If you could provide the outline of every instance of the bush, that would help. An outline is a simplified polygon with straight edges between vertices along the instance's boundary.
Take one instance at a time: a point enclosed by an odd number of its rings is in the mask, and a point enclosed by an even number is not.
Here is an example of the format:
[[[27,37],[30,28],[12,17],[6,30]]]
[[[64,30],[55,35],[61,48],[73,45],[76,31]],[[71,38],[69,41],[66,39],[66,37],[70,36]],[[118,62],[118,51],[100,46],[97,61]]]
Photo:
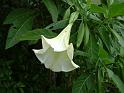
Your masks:
[[[0,34],[0,93],[124,93],[124,31],[124,4],[123,0],[110,0],[106,1],[102,0],[98,2],[94,0],[15,0],[0,0]],[[59,72],[57,73],[45,68],[33,53],[32,49],[41,49],[42,45],[40,39],[42,34],[43,35],[48,38],[54,37],[71,22],[74,22],[73,26],[71,30],[70,42],[74,44],[74,62],[81,67],[69,72]],[[76,11],[77,15],[73,15]],[[73,18],[70,17],[73,16]]]

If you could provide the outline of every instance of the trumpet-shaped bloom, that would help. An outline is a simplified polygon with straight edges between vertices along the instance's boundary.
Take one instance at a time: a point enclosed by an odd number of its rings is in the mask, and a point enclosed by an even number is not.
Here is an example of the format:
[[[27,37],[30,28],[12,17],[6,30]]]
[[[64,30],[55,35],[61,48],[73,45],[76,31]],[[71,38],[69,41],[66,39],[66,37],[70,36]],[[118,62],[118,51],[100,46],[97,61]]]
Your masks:
[[[72,44],[73,43],[69,44],[70,33],[72,25],[73,24],[69,24],[57,37],[50,39],[48,39],[43,36],[41,36],[42,38],[42,43],[43,49],[35,50],[34,48],[33,50],[36,56],[40,61],[40,62],[44,64],[46,68],[48,68],[55,72],[59,72],[62,71],[66,72],[71,71],[79,67],[79,66],[75,64],[72,60],[73,59],[73,55],[74,49]]]

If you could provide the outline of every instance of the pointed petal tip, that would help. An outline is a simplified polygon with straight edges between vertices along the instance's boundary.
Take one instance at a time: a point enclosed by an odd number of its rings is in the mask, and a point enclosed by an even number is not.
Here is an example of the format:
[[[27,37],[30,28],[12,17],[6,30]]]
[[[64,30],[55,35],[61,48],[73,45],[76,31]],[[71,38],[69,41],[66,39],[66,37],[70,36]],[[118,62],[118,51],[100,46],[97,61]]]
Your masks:
[[[32,49],[34,53],[38,53],[40,50],[41,49],[37,50],[39,49]]]
[[[33,52],[35,53],[37,50],[36,49],[32,49]]]
[[[41,39],[47,39],[42,35],[41,35]]]
[[[42,34],[41,37],[44,37]]]
[[[72,61],[72,65],[73,65],[75,69],[78,68],[80,68],[80,66],[79,66]]]
[[[80,68],[80,66],[79,66],[74,63],[75,65],[74,64],[72,68],[64,69],[59,69],[59,70],[48,68],[54,72],[70,72],[78,68]]]
[[[47,38],[43,35],[41,35],[41,39],[44,39],[45,41],[49,38]]]
[[[49,68],[51,71],[56,72],[70,72],[76,69],[77,68],[81,68],[78,66],[72,69],[66,70],[53,70]]]

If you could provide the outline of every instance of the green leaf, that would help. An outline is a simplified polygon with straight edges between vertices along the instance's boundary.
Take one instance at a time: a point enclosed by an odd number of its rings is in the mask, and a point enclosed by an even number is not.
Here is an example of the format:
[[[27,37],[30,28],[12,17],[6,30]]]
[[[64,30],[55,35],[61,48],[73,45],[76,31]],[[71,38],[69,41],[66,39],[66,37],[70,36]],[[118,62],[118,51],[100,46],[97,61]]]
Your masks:
[[[43,0],[44,3],[50,13],[52,17],[53,22],[56,22],[58,18],[58,10],[54,2],[54,0]]]
[[[78,11],[71,13],[71,14],[70,18],[69,23],[74,23],[77,19],[79,15],[79,12]]]
[[[99,68],[101,69],[98,69],[98,93],[105,93],[103,84],[104,78],[104,73],[103,69]]]
[[[107,0],[108,7],[109,6],[111,6],[114,2],[114,0]]]
[[[124,84],[119,77],[115,74],[114,73],[113,71],[107,68],[107,72],[110,79],[111,78],[116,85],[120,91],[122,93],[124,93]]]
[[[92,19],[96,21],[101,22],[101,20],[95,15],[91,14],[89,15],[90,19]]]
[[[4,24],[14,24],[18,18],[19,19],[20,17],[32,15],[34,12],[34,11],[28,9],[24,9],[22,8],[20,9],[16,9],[10,12],[9,14],[4,21]]]
[[[68,4],[72,6],[73,4],[73,0],[61,0]]]
[[[123,48],[124,46],[124,41],[123,37],[119,35],[120,34],[115,31],[116,30],[111,29],[111,32],[115,35],[118,40],[118,41]]]
[[[63,19],[68,19],[70,16],[70,6],[65,12]]]
[[[91,32],[90,34],[90,38],[89,42],[87,46],[88,46],[87,49],[88,47],[88,51],[89,57],[92,62],[96,62],[98,58],[98,48],[99,50],[97,43],[97,41],[95,37]]]
[[[120,56],[124,57],[124,47],[120,47]]]
[[[86,46],[89,40],[89,29],[86,23],[84,28],[85,32],[85,36],[84,41],[85,39],[84,43]]]
[[[120,66],[120,76],[123,82],[124,80],[124,63],[120,61],[118,63],[120,64],[116,64]],[[118,72],[117,71],[117,73],[118,73]]]
[[[74,55],[75,56],[83,56],[88,57],[88,54],[85,52],[79,50],[75,50]]]
[[[117,23],[119,24],[114,24],[113,27],[113,29],[117,31],[119,34],[120,32],[120,34],[124,39],[124,24],[119,22]],[[120,21],[124,21],[123,17],[119,17],[123,20]]]
[[[76,43],[77,37],[77,33],[79,32],[74,32],[76,33],[72,33],[70,36],[70,42],[74,44],[72,45],[76,45],[77,41]]]
[[[124,3],[120,3],[122,4],[114,4],[110,6],[109,11],[109,17],[124,16]]]
[[[100,36],[100,37],[102,40],[108,51],[109,50],[110,52],[110,47],[111,43],[108,33],[109,35],[109,31],[106,30],[108,29],[104,26],[103,26],[98,29]]]
[[[112,62],[112,60],[106,51],[101,47],[99,47],[99,53],[98,54],[102,61],[106,64],[111,64]]]
[[[37,40],[41,38],[41,35],[44,35],[45,37],[49,37],[49,38],[57,35],[53,32],[49,30],[45,29],[36,29],[31,31],[30,31],[22,35],[20,38],[21,42],[23,40]]]
[[[96,13],[104,13],[105,15],[105,9],[104,8],[94,4],[91,4],[90,9],[91,12]]]
[[[81,44],[83,40],[84,34],[85,30],[84,32],[85,28],[84,30],[84,25],[83,20],[80,24],[78,31],[77,40],[77,46],[78,48]]]
[[[90,1],[94,4],[98,4],[97,5],[101,4],[101,0],[88,0]]]
[[[46,27],[45,28],[45,29],[49,29],[54,30],[63,28],[67,26],[68,22],[68,20],[62,20],[58,21],[49,25]]]
[[[124,3],[124,0],[114,0],[115,5],[116,4],[120,3]]]
[[[10,27],[6,42],[6,49],[7,49],[13,46],[19,42],[20,41],[19,38],[20,36],[28,31],[30,31],[32,28],[32,24],[34,16],[32,15],[27,14],[27,13],[24,9],[25,13],[24,11],[22,16],[22,14],[18,17],[14,18],[15,15],[10,15],[12,14],[8,15],[8,16],[5,22],[6,23],[10,23],[14,24]],[[30,11],[31,13],[33,12],[31,11]],[[10,19],[11,20],[8,19],[9,17]]]
[[[90,90],[91,92],[92,88],[94,88],[94,87],[91,76],[93,75],[89,74],[91,75],[86,75],[85,74],[81,75],[76,81],[74,81],[72,89],[72,93],[91,93]]]
[[[99,47],[99,54],[100,58],[108,58],[108,53],[101,47]]]

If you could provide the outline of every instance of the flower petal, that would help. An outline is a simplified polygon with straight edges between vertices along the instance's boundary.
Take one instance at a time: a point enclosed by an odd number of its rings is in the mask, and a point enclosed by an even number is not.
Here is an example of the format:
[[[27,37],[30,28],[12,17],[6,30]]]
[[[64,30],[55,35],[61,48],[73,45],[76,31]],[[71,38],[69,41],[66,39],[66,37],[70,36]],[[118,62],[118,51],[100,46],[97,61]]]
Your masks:
[[[58,52],[56,51],[60,52],[58,51],[62,51],[66,50],[66,49],[68,46],[70,34],[71,29],[72,25],[73,24],[69,24],[57,37],[50,39],[48,39],[43,36],[42,37],[42,41],[48,42],[46,43],[49,44],[54,50],[54,51]],[[44,45],[44,47],[45,47],[45,46]]]
[[[79,67],[79,66],[75,64],[72,60],[73,58],[73,54],[74,50],[72,42],[69,46],[70,31],[71,31],[72,24],[69,24],[57,37],[50,39],[45,38],[42,34],[41,38],[42,36],[42,43],[43,49],[35,50],[33,50],[36,56],[41,62],[42,63],[46,66],[45,67],[50,69],[55,72],[59,72],[62,71],[66,72],[71,71]]]
[[[71,42],[67,49],[67,53],[70,59],[73,59],[73,54],[74,50],[73,45]]]
[[[46,62],[45,61],[45,57],[42,56],[45,52],[47,50],[43,49],[38,49],[40,50],[33,49],[34,52],[36,56],[40,61],[42,63]]]
[[[43,49],[48,49],[50,45],[47,43],[46,39],[42,34],[41,36]]]
[[[43,64],[44,62],[45,67],[50,69],[55,72],[59,72],[62,71],[67,72],[75,69],[79,67],[78,65],[77,65],[70,59],[68,55],[67,50],[66,51],[58,52],[54,52],[54,49],[50,47],[44,52],[41,48],[41,50],[39,50],[38,52],[35,50],[36,55],[40,61],[42,61]],[[40,52],[39,51],[43,51],[42,53]]]
[[[59,72],[62,71],[66,72],[71,71],[79,67],[79,66],[75,64],[72,60],[73,59],[70,59],[68,55],[67,50],[60,52],[54,52],[55,58],[53,65],[51,65],[50,69],[55,72]],[[70,48],[70,47],[69,46],[69,48]]]

